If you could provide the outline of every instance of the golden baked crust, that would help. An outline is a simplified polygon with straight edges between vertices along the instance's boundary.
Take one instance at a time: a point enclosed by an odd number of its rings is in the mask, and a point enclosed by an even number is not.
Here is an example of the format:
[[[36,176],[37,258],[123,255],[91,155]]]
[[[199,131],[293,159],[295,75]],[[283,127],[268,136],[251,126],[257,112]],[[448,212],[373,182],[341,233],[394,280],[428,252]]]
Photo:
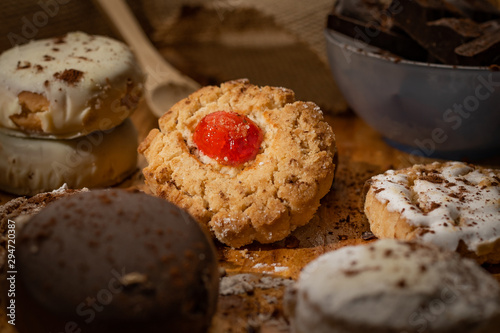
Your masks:
[[[404,240],[419,240],[436,244],[442,248],[455,251],[480,263],[500,263],[500,170],[485,169],[479,166],[457,162],[435,163],[425,165],[415,165],[410,168],[395,171],[390,170],[383,174],[373,177],[367,182],[364,209],[372,231],[378,238],[392,238]]]
[[[149,164],[143,171],[147,184],[155,195],[171,201],[185,209],[210,230],[221,242],[234,247],[239,247],[253,242],[268,243],[283,239],[299,226],[307,224],[319,206],[320,200],[330,189],[334,175],[335,138],[332,129],[324,119],[321,111],[314,103],[295,101],[294,93],[287,89],[268,86],[260,87],[250,84],[246,79],[223,83],[220,87],[212,86],[205,87],[173,106],[159,121],[160,130],[153,129],[139,147],[139,152],[145,156]],[[194,128],[205,115],[217,111],[236,111],[249,117],[263,130],[264,137],[260,152],[255,159],[238,168],[224,167],[213,161],[201,159],[191,138]]]

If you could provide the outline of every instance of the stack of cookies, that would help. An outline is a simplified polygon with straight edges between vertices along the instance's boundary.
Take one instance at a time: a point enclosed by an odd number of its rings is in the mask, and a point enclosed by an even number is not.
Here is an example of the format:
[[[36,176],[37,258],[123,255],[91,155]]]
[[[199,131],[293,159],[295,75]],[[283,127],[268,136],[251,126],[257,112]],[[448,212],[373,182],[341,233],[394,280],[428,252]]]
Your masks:
[[[136,108],[142,94],[144,77],[131,51],[125,44],[103,36],[93,36],[80,32],[74,32],[58,38],[34,41],[24,45],[11,48],[0,55],[0,189],[17,195],[32,195],[58,188],[65,183],[71,188],[110,186],[123,180],[136,169],[137,157],[137,132],[128,118]]]

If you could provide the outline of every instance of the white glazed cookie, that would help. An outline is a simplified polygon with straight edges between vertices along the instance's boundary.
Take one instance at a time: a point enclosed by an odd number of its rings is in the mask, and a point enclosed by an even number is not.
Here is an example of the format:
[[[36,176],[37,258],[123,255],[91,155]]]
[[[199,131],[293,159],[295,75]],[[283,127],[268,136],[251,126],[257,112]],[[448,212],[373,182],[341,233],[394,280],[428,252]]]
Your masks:
[[[210,86],[201,89],[172,107],[159,121],[160,130],[153,129],[139,147],[139,152],[144,154],[149,164],[143,171],[147,184],[155,195],[173,202],[191,213],[202,225],[206,225],[219,241],[235,248],[254,242],[269,243],[281,240],[298,227],[308,223],[318,208],[322,197],[329,192],[333,180],[335,167],[334,158],[336,149],[333,131],[323,117],[322,112],[314,103],[295,101],[294,93],[287,89],[267,86],[258,87],[245,80],[225,82],[220,87]],[[206,156],[200,155],[192,139],[194,129],[203,117],[218,111],[234,111],[247,116],[263,131],[263,139],[258,155],[251,161],[237,167],[223,166]]]
[[[0,127],[12,135],[19,135],[58,138],[72,138],[85,135],[96,130],[106,130],[117,126],[135,110],[143,89],[143,75],[130,49],[124,43],[102,36],[94,36],[79,32],[74,32],[58,38],[39,40],[11,48],[0,55]]]
[[[486,262],[493,263],[500,263],[500,170],[492,170],[458,162],[450,162],[440,163],[436,162],[428,165],[416,165],[410,168],[395,171],[391,170],[373,177],[367,182],[368,190],[366,196],[364,209],[372,231],[378,238],[393,238],[410,240],[414,239],[435,244],[442,248],[458,252],[465,256],[472,257],[480,263]]]
[[[440,333],[497,333],[500,322],[500,287],[497,281],[474,261],[464,258],[453,252],[441,250],[434,246],[416,242],[408,242],[386,239],[359,246],[349,246],[324,254],[306,266],[302,272],[296,284],[285,297],[287,310],[291,318],[294,333],[364,333],[368,332],[379,333],[423,333],[427,332]]]
[[[103,187],[117,184],[137,169],[137,133],[131,120],[127,119],[123,124],[105,132],[97,131],[83,137],[63,140],[26,138],[7,135],[0,133],[0,190],[20,195],[31,195],[56,189],[66,183],[71,188],[94,187]]]

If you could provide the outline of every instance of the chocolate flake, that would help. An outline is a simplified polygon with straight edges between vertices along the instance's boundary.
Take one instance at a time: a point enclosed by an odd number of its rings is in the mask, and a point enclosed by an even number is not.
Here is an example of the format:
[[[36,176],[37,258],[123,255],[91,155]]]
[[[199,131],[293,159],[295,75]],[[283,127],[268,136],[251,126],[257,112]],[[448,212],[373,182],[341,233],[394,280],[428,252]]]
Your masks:
[[[74,69],[67,69],[62,72],[63,73],[59,72],[55,73],[54,76],[57,79],[65,82],[69,85],[71,86],[75,86],[83,77],[84,73],[78,70]]]
[[[90,61],[90,59],[86,57],[82,56],[74,56],[74,58],[86,61]]]
[[[44,61],[51,61],[55,59],[53,56],[48,55],[44,55],[44,57],[43,55]]]
[[[381,267],[377,266],[375,267],[369,267],[362,269],[353,269],[343,270],[344,275],[348,277],[353,276],[369,271],[379,271]]]
[[[31,67],[31,63],[27,61],[18,61],[17,65],[17,69],[26,69]]]
[[[466,185],[472,186],[473,184],[471,182],[464,178],[459,179]]]
[[[66,43],[66,39],[65,41],[66,35],[64,35],[62,36],[56,37],[54,40],[54,44],[62,44]]]
[[[436,202],[432,202],[431,205],[430,210],[428,211],[432,211],[442,206],[441,205],[441,204]]]
[[[436,174],[430,174],[426,175],[422,175],[421,177],[419,177],[420,180],[427,181],[433,183],[439,184],[444,182],[444,179],[440,176]]]

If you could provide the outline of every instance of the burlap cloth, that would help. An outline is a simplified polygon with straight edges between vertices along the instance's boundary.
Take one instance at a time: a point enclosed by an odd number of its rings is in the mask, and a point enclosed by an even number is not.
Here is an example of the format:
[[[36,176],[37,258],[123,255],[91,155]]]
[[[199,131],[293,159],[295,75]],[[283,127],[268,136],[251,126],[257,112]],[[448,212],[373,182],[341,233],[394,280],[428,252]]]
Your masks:
[[[334,0],[317,0],[313,1],[289,0],[274,1],[264,0],[214,0],[210,1],[192,0],[150,0],[134,1],[128,2],[148,35],[166,58],[175,66],[204,85],[213,84],[236,78],[247,78],[255,84],[283,86],[295,90],[298,99],[314,101],[326,111],[336,113],[346,111],[346,105],[331,76],[327,65],[323,33],[327,15],[333,5]],[[2,0],[0,4],[0,51],[10,48],[14,44],[63,34],[69,31],[79,30],[94,34],[103,34],[117,37],[105,18],[90,1],[66,0]]]
[[[312,1],[294,0],[209,0],[127,0],[150,38],[172,64],[202,84],[217,84],[226,80],[245,77],[260,85],[278,85],[293,89],[299,99],[314,101],[326,111],[334,113],[345,112],[347,106],[329,72],[326,56],[323,32],[328,12],[332,9],[335,0],[316,0]],[[116,37],[108,22],[90,1],[72,0],[0,0],[0,52],[19,42],[58,35],[76,30]],[[494,3],[500,6],[500,0],[489,0]]]

